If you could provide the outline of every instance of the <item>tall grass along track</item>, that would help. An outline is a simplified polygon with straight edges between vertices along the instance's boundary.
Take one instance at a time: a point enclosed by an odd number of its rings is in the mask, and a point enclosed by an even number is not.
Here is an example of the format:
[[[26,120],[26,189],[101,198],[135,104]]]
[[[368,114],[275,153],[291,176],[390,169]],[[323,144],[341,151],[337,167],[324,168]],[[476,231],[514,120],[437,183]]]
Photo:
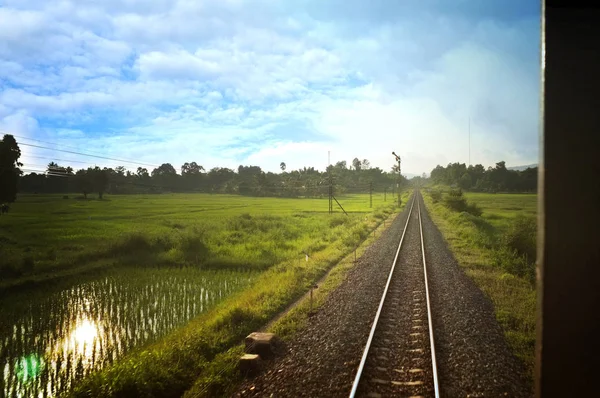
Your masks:
[[[351,390],[350,397],[361,396],[433,395],[437,398],[439,394],[429,290],[427,275],[425,249],[421,219],[420,193],[416,190],[395,256]],[[414,201],[417,200],[417,210],[413,216]]]
[[[287,396],[294,397],[347,397],[352,385],[353,379],[360,361],[362,350],[369,334],[372,319],[365,318],[365,314],[375,314],[406,220],[412,199],[407,196],[405,210],[396,216],[387,228],[362,252],[355,262],[342,277],[340,282],[327,296],[314,314],[291,339],[286,340],[285,352],[271,362],[265,360],[265,368],[255,377],[244,380],[232,396],[239,397]]]
[[[478,247],[469,246],[468,236],[460,235],[464,231],[459,224],[445,225],[439,229],[434,222],[440,221],[438,214],[441,206],[432,204],[428,199],[426,208],[422,212],[422,221],[425,249],[427,255],[428,277],[436,345],[436,357],[442,396],[492,396],[527,397],[532,396],[531,385],[527,382],[525,367],[512,353],[495,314],[495,310],[518,310],[520,303],[516,300],[511,301],[512,307],[507,307],[504,302],[495,300],[498,294],[509,295],[515,294],[524,301],[518,290],[513,289],[514,278],[498,278],[498,271],[484,261],[471,255],[472,266],[463,269],[458,265],[465,258],[461,253],[478,253]],[[465,245],[458,252],[458,260],[448,246],[455,250],[461,245]],[[449,230],[454,240],[445,241],[444,236]]]

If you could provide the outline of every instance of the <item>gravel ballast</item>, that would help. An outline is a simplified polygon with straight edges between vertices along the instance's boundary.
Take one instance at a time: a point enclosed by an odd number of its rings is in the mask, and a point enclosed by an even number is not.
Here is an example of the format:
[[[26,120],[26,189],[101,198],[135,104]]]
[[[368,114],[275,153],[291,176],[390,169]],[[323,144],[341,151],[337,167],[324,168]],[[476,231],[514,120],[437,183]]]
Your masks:
[[[387,279],[412,201],[412,197],[403,212],[395,218],[390,227],[363,254],[338,288],[331,293],[324,304],[310,320],[308,326],[286,344],[282,356],[266,362],[261,374],[242,382],[233,397],[259,396],[288,397],[344,397],[348,396]],[[441,235],[427,214],[421,199],[421,205],[434,324],[441,390],[443,396],[530,396],[528,387],[522,376],[523,368],[511,353],[496,321],[491,303],[456,264]],[[419,229],[409,226],[405,244],[415,245],[417,241],[413,236]],[[403,259],[417,258],[415,254],[405,256],[401,254],[398,266],[402,266]],[[413,217],[418,209],[415,202]]]
[[[420,238],[418,209],[416,203],[413,208],[407,230],[376,329],[357,392],[357,397],[429,396],[433,396],[433,380],[424,276]]]
[[[299,332],[298,336],[287,344],[284,355],[267,364],[262,373],[256,377],[243,382],[234,396],[315,397],[337,397],[348,396],[374,316],[390,270],[406,219],[412,198],[403,212],[395,218],[390,226],[365,252],[358,260],[356,265],[349,271],[345,280],[332,292],[305,329]]]
[[[423,211],[422,218],[434,329],[439,376],[442,396],[451,397],[464,396],[475,397],[528,397],[533,395],[531,388],[524,377],[525,369],[522,363],[512,354],[501,329],[495,318],[493,304],[460,268],[446,244],[441,233],[432,221],[427,212]],[[426,209],[421,198],[421,209]]]

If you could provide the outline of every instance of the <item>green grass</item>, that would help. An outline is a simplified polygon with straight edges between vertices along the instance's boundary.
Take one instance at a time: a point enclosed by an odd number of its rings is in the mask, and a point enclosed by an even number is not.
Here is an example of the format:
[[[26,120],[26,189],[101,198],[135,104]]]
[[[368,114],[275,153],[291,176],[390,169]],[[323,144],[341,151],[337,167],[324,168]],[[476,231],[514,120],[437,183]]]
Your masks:
[[[257,198],[226,195],[192,194],[166,194],[162,195],[147,195],[111,196],[104,200],[62,199],[62,195],[21,195],[11,208],[11,213],[0,218],[0,262],[1,288],[18,280],[42,278],[46,275],[84,272],[96,267],[108,267],[116,264],[149,265],[189,264],[210,268],[238,267],[263,269],[300,253],[315,251],[336,239],[335,227],[345,227],[349,221],[394,201],[383,202],[383,195],[377,194],[373,197],[374,209],[369,209],[369,195],[354,195],[338,198],[350,215],[349,219],[327,215],[327,199],[295,199]],[[336,204],[336,212],[341,213]]]
[[[329,294],[343,282],[348,272],[354,265],[354,253],[352,252],[336,264],[328,273],[321,284],[313,292],[313,302],[311,303],[309,297],[305,297],[285,314],[270,325],[265,331],[274,333],[284,341],[288,341],[305,328],[309,321],[310,310],[317,311],[325,302]],[[242,377],[237,370],[238,361],[244,350],[244,344],[237,344],[227,351],[216,356],[197,379],[192,387],[184,394],[184,398],[192,398],[220,396],[229,396],[234,390]],[[356,250],[356,255],[358,259],[373,241],[378,238],[381,233],[390,226],[393,219],[398,212],[404,209],[409,197],[409,193],[405,192],[402,197],[402,206],[397,212],[386,214],[387,223],[381,223],[362,243]]]
[[[471,193],[467,192],[463,193],[469,202],[477,204],[483,211],[482,218],[488,222],[500,232],[506,232],[510,226],[515,217],[530,216],[536,217],[537,213],[537,194],[500,194],[478,193]]]
[[[16,274],[1,281],[4,288],[28,281],[67,275],[74,281],[95,270],[143,267],[193,266],[204,269],[247,269],[259,272],[249,288],[226,298],[221,304],[155,343],[135,349],[116,363],[86,378],[71,393],[76,396],[178,396],[188,389],[198,377],[218,368],[218,361],[247,334],[261,327],[290,303],[305,293],[310,286],[369,236],[371,231],[397,210],[393,198],[384,203],[382,195],[373,195],[373,209],[369,209],[369,195],[349,195],[338,199],[349,213],[347,217],[336,207],[337,215],[327,215],[327,199],[282,199],[200,194],[112,196],[103,201],[64,199],[60,196],[23,196],[12,206],[10,216],[0,217],[0,247],[3,253],[0,267],[12,267]]]
[[[464,193],[470,203],[474,203],[484,212],[478,217],[464,212],[460,213],[451,210],[445,206],[442,201],[434,201],[429,193],[424,195],[424,199],[434,221],[441,231],[459,263],[465,271],[492,301],[494,305],[497,319],[503,329],[506,338],[515,355],[523,361],[527,370],[527,376],[532,382],[534,363],[536,294],[535,288],[530,277],[522,276],[506,271],[506,265],[522,262],[522,258],[518,256],[506,247],[507,238],[518,224],[517,220],[535,217],[537,205],[537,196],[530,194],[500,194]]]

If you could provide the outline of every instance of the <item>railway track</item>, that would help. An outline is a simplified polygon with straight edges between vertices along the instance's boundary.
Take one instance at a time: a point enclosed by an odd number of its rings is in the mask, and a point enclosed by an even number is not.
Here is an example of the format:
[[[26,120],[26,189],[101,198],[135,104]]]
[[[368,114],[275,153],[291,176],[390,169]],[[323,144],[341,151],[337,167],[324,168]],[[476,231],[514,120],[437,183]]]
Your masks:
[[[427,268],[422,229],[420,192],[415,190],[407,219],[375,318],[353,384],[350,397],[387,397],[391,396],[422,397],[439,397],[439,392],[435,354],[435,348],[427,276]]]

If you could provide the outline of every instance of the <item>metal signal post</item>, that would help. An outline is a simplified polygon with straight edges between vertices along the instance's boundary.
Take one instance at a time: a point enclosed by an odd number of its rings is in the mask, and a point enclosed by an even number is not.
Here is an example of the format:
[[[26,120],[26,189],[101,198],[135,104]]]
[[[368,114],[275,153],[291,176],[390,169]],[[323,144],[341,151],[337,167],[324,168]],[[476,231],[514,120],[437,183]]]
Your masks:
[[[398,200],[398,207],[402,206],[401,205],[400,183],[401,181],[401,160],[399,156],[393,152],[392,153],[398,163],[398,180],[397,184]]]

